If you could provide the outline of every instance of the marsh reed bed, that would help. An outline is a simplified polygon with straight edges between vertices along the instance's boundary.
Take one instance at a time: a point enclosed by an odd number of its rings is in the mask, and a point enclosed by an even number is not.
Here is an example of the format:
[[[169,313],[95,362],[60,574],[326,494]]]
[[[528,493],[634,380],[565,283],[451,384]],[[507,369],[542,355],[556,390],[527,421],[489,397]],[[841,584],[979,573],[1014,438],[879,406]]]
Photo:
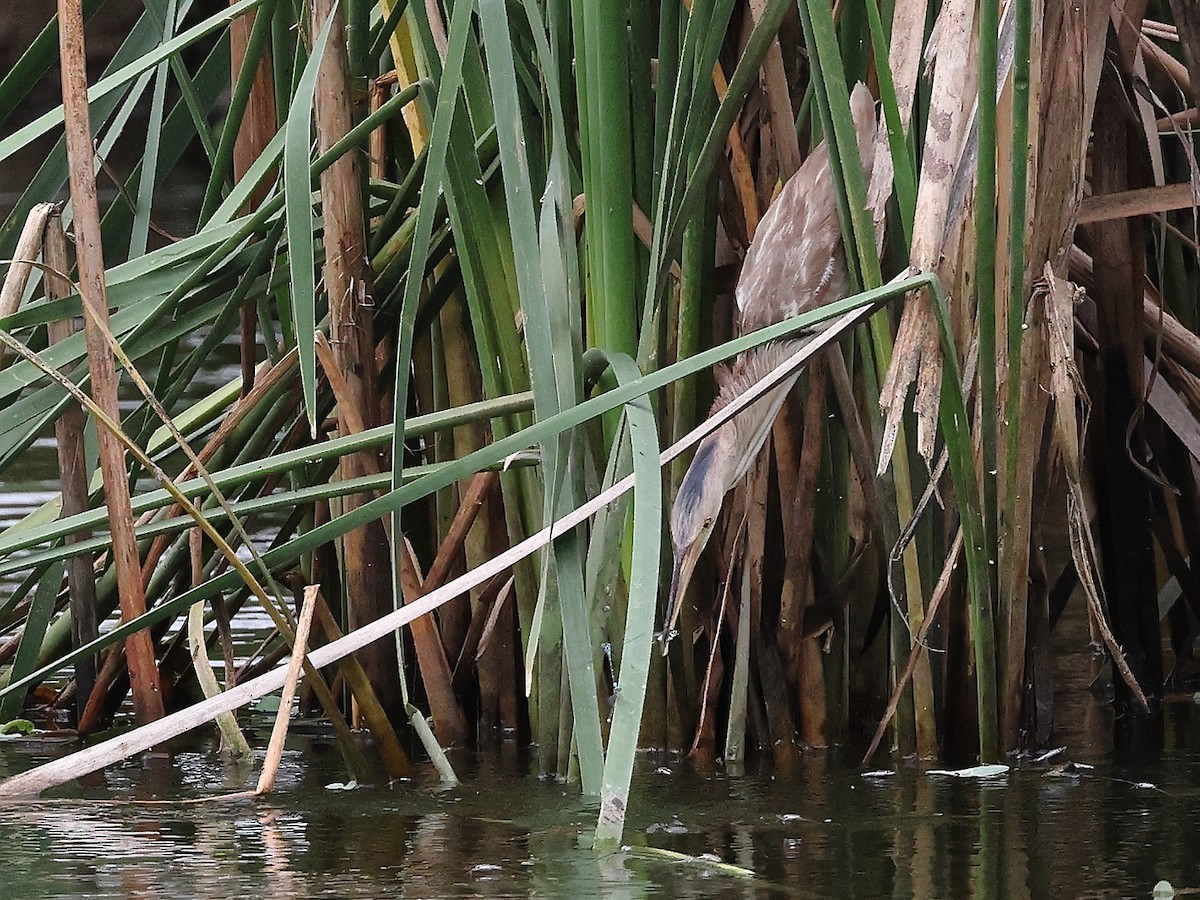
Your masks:
[[[755,751],[786,772],[803,749],[846,743],[920,757],[992,761],[1051,741],[1054,711],[1049,634],[1067,602],[1086,605],[1095,641],[1111,659],[1121,742],[1146,748],[1161,739],[1162,702],[1194,672],[1200,589],[1191,564],[1200,534],[1195,153],[1200,22],[1190,4],[830,0],[333,2],[152,0],[102,73],[86,82],[83,21],[104,16],[97,0],[60,0],[59,13],[0,81],[0,119],[16,123],[25,94],[62,63],[62,105],[0,136],[0,161],[36,151],[42,161],[0,229],[0,258],[10,260],[0,301],[0,470],[53,432],[61,459],[62,496],[0,534],[0,573],[23,579],[0,608],[0,718],[16,719],[28,703],[68,710],[83,736],[106,728],[130,696],[144,747],[217,716],[229,752],[248,752],[232,710],[302,671],[301,702],[330,719],[354,775],[371,772],[352,729],[369,728],[389,776],[412,771],[397,730],[412,728],[446,779],[454,776],[440,748],[505,737],[535,744],[539,769],[601,797],[600,842],[619,838],[637,748],[667,748],[734,767]],[[732,493],[682,605],[678,639],[652,654],[670,571],[665,521],[713,394],[712,364],[788,334],[808,337],[804,369],[747,481]],[[850,297],[763,330],[733,339],[732,289],[765,210],[819,142],[827,142]],[[166,181],[184,157],[200,161],[208,179],[189,234],[169,234],[155,221],[173,201]],[[240,335],[242,377],[198,403],[181,399],[188,383],[230,335]],[[256,658],[235,666],[228,622],[248,603],[270,615],[276,635]],[[879,102],[872,170],[859,166],[849,88],[861,80]],[[7,785],[28,793],[132,751],[129,743],[40,781]],[[261,553],[248,536],[268,514],[281,523]],[[121,138],[145,149],[128,167],[107,160]],[[51,676],[71,679],[55,696],[34,689]]]

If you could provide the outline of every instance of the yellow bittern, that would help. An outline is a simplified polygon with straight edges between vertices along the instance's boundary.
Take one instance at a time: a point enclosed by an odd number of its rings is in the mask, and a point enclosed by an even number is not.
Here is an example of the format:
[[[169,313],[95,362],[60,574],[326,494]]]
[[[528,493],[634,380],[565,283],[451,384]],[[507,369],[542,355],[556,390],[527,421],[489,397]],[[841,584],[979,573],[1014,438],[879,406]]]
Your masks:
[[[849,287],[828,150],[824,143],[818,145],[788,182],[763,217],[746,256],[736,290],[737,311],[736,331],[740,336],[843,297]],[[765,442],[785,398],[799,376],[799,370],[701,441],[673,503],[670,526],[675,555],[671,587],[660,640],[664,655],[675,631],[681,603],[699,556],[708,541],[726,495],[745,475]],[[798,350],[798,339],[770,342],[737,357],[730,366],[719,366],[713,371],[719,392],[709,415],[713,415]],[[873,99],[865,86],[859,83],[852,93],[851,104],[862,165],[869,175],[872,164],[876,125]]]

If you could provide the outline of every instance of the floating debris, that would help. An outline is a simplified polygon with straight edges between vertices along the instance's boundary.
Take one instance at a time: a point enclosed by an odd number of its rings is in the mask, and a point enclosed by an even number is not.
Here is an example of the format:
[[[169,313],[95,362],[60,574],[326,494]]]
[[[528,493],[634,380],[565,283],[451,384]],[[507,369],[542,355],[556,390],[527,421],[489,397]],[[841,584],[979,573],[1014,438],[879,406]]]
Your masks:
[[[1009,766],[1002,764],[987,764],[962,769],[950,770],[929,770],[926,774],[930,776],[943,776],[967,779],[985,779],[998,777],[1008,774]]]
[[[654,847],[627,847],[623,848],[630,856],[649,860],[682,863],[702,866],[729,875],[740,877],[751,878],[755,877],[755,873],[749,869],[724,862],[710,853],[694,856]]]
[[[1043,763],[1060,755],[1065,752],[1065,746],[1046,751],[1033,760],[1034,763]]]

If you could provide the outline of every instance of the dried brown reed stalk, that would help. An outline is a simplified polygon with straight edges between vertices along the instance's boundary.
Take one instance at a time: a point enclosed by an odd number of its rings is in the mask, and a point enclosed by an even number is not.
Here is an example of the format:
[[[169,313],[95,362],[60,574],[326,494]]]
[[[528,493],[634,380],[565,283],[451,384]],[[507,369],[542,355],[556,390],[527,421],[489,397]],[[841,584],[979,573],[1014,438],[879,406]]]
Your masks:
[[[83,304],[93,398],[112,421],[119,421],[115,361],[105,337],[108,327],[108,306],[98,204],[93,164],[93,149],[88,110],[86,60],[82,9],[77,0],[58,0],[63,97],[79,274],[80,294]],[[118,584],[122,621],[130,621],[145,613],[146,607],[122,446],[116,436],[101,427],[99,434],[100,454]],[[161,718],[164,712],[155,652],[149,631],[143,630],[128,637],[125,643],[135,715],[142,724]]]

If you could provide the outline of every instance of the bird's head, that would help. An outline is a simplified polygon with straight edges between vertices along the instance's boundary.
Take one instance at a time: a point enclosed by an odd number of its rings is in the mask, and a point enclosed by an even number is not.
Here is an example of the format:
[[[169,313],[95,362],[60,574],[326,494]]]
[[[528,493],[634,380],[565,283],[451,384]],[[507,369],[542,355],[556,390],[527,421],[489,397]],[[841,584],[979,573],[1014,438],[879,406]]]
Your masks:
[[[660,641],[664,655],[675,629],[682,601],[698,559],[712,532],[721,509],[723,498],[733,483],[736,464],[733,443],[736,433],[732,423],[727,423],[702,441],[681,484],[672,509],[670,526],[674,551],[674,562],[671,587]]]

